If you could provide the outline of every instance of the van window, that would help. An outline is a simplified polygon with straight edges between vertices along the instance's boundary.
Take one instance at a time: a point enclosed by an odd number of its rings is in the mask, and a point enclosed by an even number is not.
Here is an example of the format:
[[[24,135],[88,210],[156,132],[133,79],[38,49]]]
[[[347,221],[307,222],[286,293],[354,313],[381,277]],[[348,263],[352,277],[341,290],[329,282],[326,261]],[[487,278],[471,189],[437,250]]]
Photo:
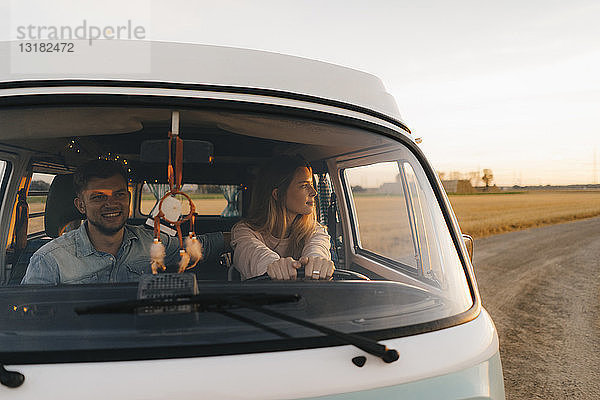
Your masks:
[[[379,254],[415,269],[418,267],[414,241],[407,206],[406,191],[396,162],[383,162],[374,164],[346,169],[345,174],[354,200],[358,241],[360,248]]]
[[[8,165],[7,161],[3,160],[0,160],[0,177],[4,177],[5,171],[6,173],[7,163]]]
[[[147,138],[155,138],[158,127],[167,135],[171,109],[130,106],[109,108],[92,106],[88,109],[64,107],[73,114],[74,129],[87,134],[75,140],[89,154],[80,157],[70,154],[64,161],[61,156],[74,140],[71,136],[46,137],[49,128],[38,122],[35,127],[45,127],[30,138],[12,141],[39,160],[52,157],[58,164],[34,165],[34,177],[15,176],[23,186],[30,179],[29,197],[31,229],[26,245],[8,249],[3,275],[5,284],[0,292],[0,316],[10,334],[0,347],[5,354],[37,354],[46,362],[54,362],[67,353],[62,360],[89,360],[90,354],[110,353],[114,359],[153,359],[174,349],[176,358],[304,348],[305,343],[329,342],[327,337],[286,320],[278,320],[237,303],[236,296],[249,296],[270,310],[353,334],[401,331],[406,335],[455,324],[454,316],[467,312],[473,303],[465,270],[439,200],[422,161],[416,158],[412,148],[400,141],[355,127],[292,116],[201,109],[184,115],[185,140],[198,140],[215,144],[213,164],[185,163],[184,192],[193,199],[199,218],[181,225],[182,238],[168,237],[168,223],[161,228],[165,257],[160,246],[154,246],[152,227],[145,228],[147,217],[170,187],[165,183],[167,164],[148,165],[136,153]],[[313,166],[314,183],[320,197],[312,202],[316,216],[330,235],[329,239],[319,226],[315,242],[326,257],[328,247],[336,269],[333,280],[316,282],[302,275],[293,282],[269,282],[258,274],[255,281],[240,282],[238,267],[230,261],[235,247],[227,246],[228,233],[239,220],[257,181],[259,168],[275,154],[301,154]],[[127,157],[133,186],[135,210],[123,238],[132,251],[118,262],[109,254],[90,254],[90,258],[67,252],[43,253],[55,245],[66,245],[70,239],[79,240],[75,232],[70,232],[32,258],[37,250],[49,242],[42,227],[48,186],[54,176],[38,172],[65,173],[98,156],[100,150]],[[176,313],[167,305],[148,305],[148,314],[138,306],[154,296],[185,297],[200,292],[199,307]],[[57,269],[39,267],[36,279],[25,279],[30,265],[37,265],[44,254]],[[198,255],[198,247],[187,234],[191,231],[202,235],[202,261]],[[43,121],[54,114],[41,107],[31,114]],[[120,133],[124,122],[141,120],[143,129],[136,122],[128,133]],[[109,219],[121,214],[106,206],[100,214]],[[158,271],[163,260],[167,274],[152,277],[152,266]],[[180,214],[188,213],[188,202],[182,196]],[[59,133],[65,119],[62,114],[53,127]],[[16,180],[11,187],[11,202],[16,196]],[[99,135],[95,130],[99,123],[107,125]],[[278,303],[281,294],[292,302]],[[174,275],[181,269],[190,266],[183,275]],[[194,265],[191,258],[193,252],[199,262]],[[219,126],[235,127],[235,133]],[[258,115],[260,124],[250,123]],[[211,125],[211,130],[194,129]],[[22,243],[24,227],[18,236]],[[139,234],[137,242],[130,234]]]
[[[6,188],[8,173],[9,173],[11,168],[11,164],[8,162],[4,160],[0,160],[0,198],[4,198],[4,191]]]
[[[200,215],[217,215],[231,217],[241,216],[241,191],[242,187],[237,185],[218,185],[196,184],[187,184],[183,186],[182,190],[191,197],[194,202],[196,209],[196,213]],[[140,206],[140,212],[144,215],[151,215],[155,207],[158,207],[158,202],[169,189],[169,185],[160,183],[144,183],[142,187],[142,192]],[[189,202],[182,196],[177,196],[181,203],[182,216],[189,213]]]
[[[440,266],[442,261],[439,255],[439,245],[435,237],[436,231],[432,220],[432,216],[426,202],[426,197],[411,165],[407,162],[398,163],[402,166],[403,176],[406,184],[410,207],[414,216],[414,226],[415,238],[417,245],[421,270],[424,276],[429,278],[436,282],[440,283],[443,276],[436,266]]]
[[[456,252],[445,220],[436,197],[422,167],[414,156],[398,147],[398,151],[374,156],[377,160],[365,159],[362,166],[358,160],[342,170],[346,187],[350,195],[350,204],[354,218],[354,231],[357,253],[381,264],[387,268],[417,279],[424,284],[448,294],[459,304],[465,305],[470,303],[469,294],[465,289],[465,277],[460,271],[460,261]]]
[[[55,175],[51,174],[33,172],[28,192],[27,200],[29,207],[28,229],[27,232],[28,236],[36,236],[45,231],[44,222],[44,217],[46,202],[50,185]]]

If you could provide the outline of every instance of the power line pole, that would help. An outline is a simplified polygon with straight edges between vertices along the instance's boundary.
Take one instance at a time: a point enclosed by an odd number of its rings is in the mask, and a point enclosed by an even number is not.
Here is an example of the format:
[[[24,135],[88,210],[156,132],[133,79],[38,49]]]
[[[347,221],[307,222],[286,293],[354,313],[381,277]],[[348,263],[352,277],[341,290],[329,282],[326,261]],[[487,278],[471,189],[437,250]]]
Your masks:
[[[596,146],[594,149],[593,158],[593,178],[592,182],[593,184],[597,184],[597,159],[596,154],[597,154],[596,150]]]

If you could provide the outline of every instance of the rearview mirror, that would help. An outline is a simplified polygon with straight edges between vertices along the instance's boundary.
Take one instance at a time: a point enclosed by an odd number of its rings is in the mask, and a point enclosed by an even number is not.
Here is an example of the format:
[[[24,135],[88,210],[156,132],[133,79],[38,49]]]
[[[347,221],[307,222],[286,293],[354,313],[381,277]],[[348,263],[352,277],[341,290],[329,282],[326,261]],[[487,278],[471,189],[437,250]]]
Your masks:
[[[473,261],[474,244],[474,240],[473,239],[470,235],[464,234],[463,235],[463,239],[469,255],[471,262]]]
[[[183,140],[183,164],[196,163],[207,164],[212,162],[213,157],[214,147],[212,143],[206,141],[196,140]],[[142,142],[140,152],[140,161],[146,163],[168,163],[169,158],[168,149],[168,139],[163,140],[147,140]],[[175,161],[175,146],[172,146],[171,151],[172,160]]]

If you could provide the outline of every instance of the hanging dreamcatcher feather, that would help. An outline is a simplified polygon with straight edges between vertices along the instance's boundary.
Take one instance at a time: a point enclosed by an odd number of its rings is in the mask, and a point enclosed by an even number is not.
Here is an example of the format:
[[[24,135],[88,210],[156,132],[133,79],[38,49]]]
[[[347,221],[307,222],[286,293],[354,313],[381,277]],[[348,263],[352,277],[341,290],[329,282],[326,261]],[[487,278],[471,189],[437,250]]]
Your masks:
[[[178,273],[182,273],[186,270],[190,260],[190,255],[184,249],[180,249],[180,257],[179,268]]]
[[[158,238],[154,238],[153,243],[150,248],[151,264],[152,274],[157,274],[159,269],[163,272],[166,268],[164,263],[165,255],[165,248]]]
[[[191,264],[188,269],[194,268],[197,264],[203,257],[203,250],[202,243],[198,239],[194,233],[190,232],[189,236],[185,239],[185,246],[186,250],[190,257]]]

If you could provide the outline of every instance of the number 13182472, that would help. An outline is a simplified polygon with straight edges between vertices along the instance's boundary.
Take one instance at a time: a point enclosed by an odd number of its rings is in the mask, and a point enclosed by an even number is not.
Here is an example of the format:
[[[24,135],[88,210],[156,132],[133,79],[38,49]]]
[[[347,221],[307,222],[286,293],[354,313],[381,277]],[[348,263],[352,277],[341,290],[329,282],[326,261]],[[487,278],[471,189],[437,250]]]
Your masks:
[[[50,42],[46,43],[46,42],[27,42],[18,44],[20,52],[25,53],[74,53],[74,43],[70,42],[58,42],[54,43]]]

